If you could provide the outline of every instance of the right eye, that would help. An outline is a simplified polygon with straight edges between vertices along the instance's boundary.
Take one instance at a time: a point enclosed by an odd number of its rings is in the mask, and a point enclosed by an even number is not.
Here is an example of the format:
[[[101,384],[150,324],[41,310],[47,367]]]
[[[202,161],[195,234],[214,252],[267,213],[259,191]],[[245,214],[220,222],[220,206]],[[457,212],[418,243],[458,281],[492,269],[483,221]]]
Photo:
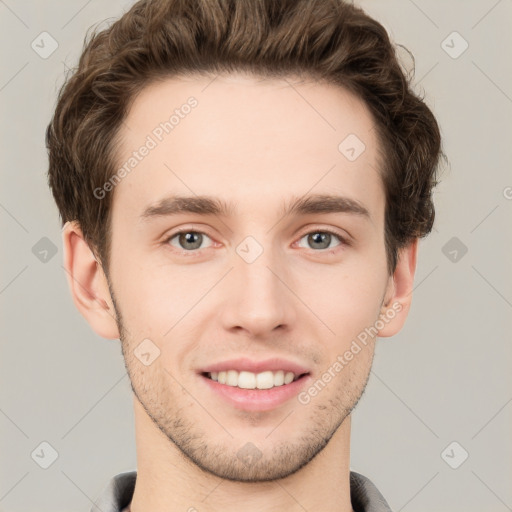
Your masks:
[[[189,229],[183,229],[173,233],[164,240],[164,243],[168,243],[172,246],[181,251],[186,252],[197,252],[203,242],[205,237],[211,240],[209,236],[202,232],[196,231]],[[171,242],[176,239],[177,246]]]

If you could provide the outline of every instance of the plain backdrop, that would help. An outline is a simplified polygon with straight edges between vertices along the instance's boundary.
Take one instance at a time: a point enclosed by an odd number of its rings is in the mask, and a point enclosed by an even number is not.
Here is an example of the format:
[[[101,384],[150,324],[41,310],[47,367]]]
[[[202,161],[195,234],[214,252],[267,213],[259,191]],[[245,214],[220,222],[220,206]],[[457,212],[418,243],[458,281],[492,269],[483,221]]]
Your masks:
[[[353,415],[351,469],[365,474],[376,484],[394,511],[417,512],[497,512],[512,510],[512,378],[511,374],[512,252],[512,100],[511,37],[512,2],[508,0],[451,0],[447,3],[430,0],[363,0],[356,2],[385,25],[394,41],[407,47],[415,57],[415,85],[439,119],[449,165],[445,165],[435,197],[437,215],[434,232],[421,242],[412,308],[404,329],[396,337],[379,339],[369,384]],[[98,338],[73,305],[63,268],[62,240],[58,212],[46,183],[47,162],[44,135],[66,67],[75,67],[87,29],[100,21],[117,18],[134,3],[128,0],[4,1],[0,1],[1,76],[0,80],[1,172],[0,203],[1,240],[0,291],[1,337],[0,376],[0,511],[25,512],[87,511],[112,475],[136,469],[132,399],[118,341]],[[50,52],[52,38],[59,45],[50,56],[33,49],[43,36]],[[404,52],[404,67],[414,63]]]

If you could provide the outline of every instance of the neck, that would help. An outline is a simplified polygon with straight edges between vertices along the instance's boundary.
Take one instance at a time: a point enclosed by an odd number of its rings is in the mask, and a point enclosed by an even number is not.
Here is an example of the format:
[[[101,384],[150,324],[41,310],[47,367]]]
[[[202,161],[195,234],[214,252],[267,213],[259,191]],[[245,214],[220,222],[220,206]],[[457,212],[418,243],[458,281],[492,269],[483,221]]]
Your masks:
[[[240,482],[223,479],[201,469],[187,457],[158,429],[147,415],[138,401],[134,398],[137,456],[137,478],[129,512],[174,512],[193,511],[210,512],[221,510],[225,512],[238,512],[242,501],[245,512],[260,511],[294,511],[325,512],[330,511],[353,512],[350,499],[350,477],[349,460],[350,438],[350,416],[347,417],[321,452],[298,471],[284,478],[261,482]]]

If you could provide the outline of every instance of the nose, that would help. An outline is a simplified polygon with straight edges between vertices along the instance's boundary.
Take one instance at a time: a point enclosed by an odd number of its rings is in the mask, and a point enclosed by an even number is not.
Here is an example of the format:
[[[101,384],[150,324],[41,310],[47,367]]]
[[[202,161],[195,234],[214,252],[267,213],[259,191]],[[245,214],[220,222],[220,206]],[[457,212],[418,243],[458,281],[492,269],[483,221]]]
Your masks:
[[[220,316],[224,329],[231,331],[244,331],[249,337],[264,337],[277,329],[287,330],[297,321],[296,310],[298,302],[290,288],[290,283],[292,279],[283,259],[276,252],[267,248],[253,261],[244,258],[235,251],[232,260],[234,268],[230,273],[228,295],[227,299],[222,303]]]

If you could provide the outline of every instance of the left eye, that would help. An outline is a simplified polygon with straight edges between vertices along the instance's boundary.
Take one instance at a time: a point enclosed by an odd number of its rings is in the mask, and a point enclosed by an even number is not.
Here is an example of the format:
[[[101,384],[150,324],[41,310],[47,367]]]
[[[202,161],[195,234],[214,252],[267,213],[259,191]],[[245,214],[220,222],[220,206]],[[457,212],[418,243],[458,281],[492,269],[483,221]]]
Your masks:
[[[307,243],[316,244],[316,249],[329,249],[330,243],[333,239],[333,237],[338,239],[340,241],[339,245],[345,241],[341,236],[336,233],[329,231],[313,231],[304,235],[300,240],[307,238]]]
[[[187,251],[193,251],[201,248],[202,243],[205,238],[211,240],[209,236],[199,231],[186,230],[184,231],[177,232],[166,239],[164,243],[169,243],[175,248]],[[338,245],[347,244],[346,240],[335,232],[316,230],[305,234],[299,239],[302,240],[307,238],[307,243],[313,244],[313,249],[325,250],[331,248],[331,242],[333,241],[333,237],[339,241]],[[178,246],[172,243],[173,239],[177,239]]]

